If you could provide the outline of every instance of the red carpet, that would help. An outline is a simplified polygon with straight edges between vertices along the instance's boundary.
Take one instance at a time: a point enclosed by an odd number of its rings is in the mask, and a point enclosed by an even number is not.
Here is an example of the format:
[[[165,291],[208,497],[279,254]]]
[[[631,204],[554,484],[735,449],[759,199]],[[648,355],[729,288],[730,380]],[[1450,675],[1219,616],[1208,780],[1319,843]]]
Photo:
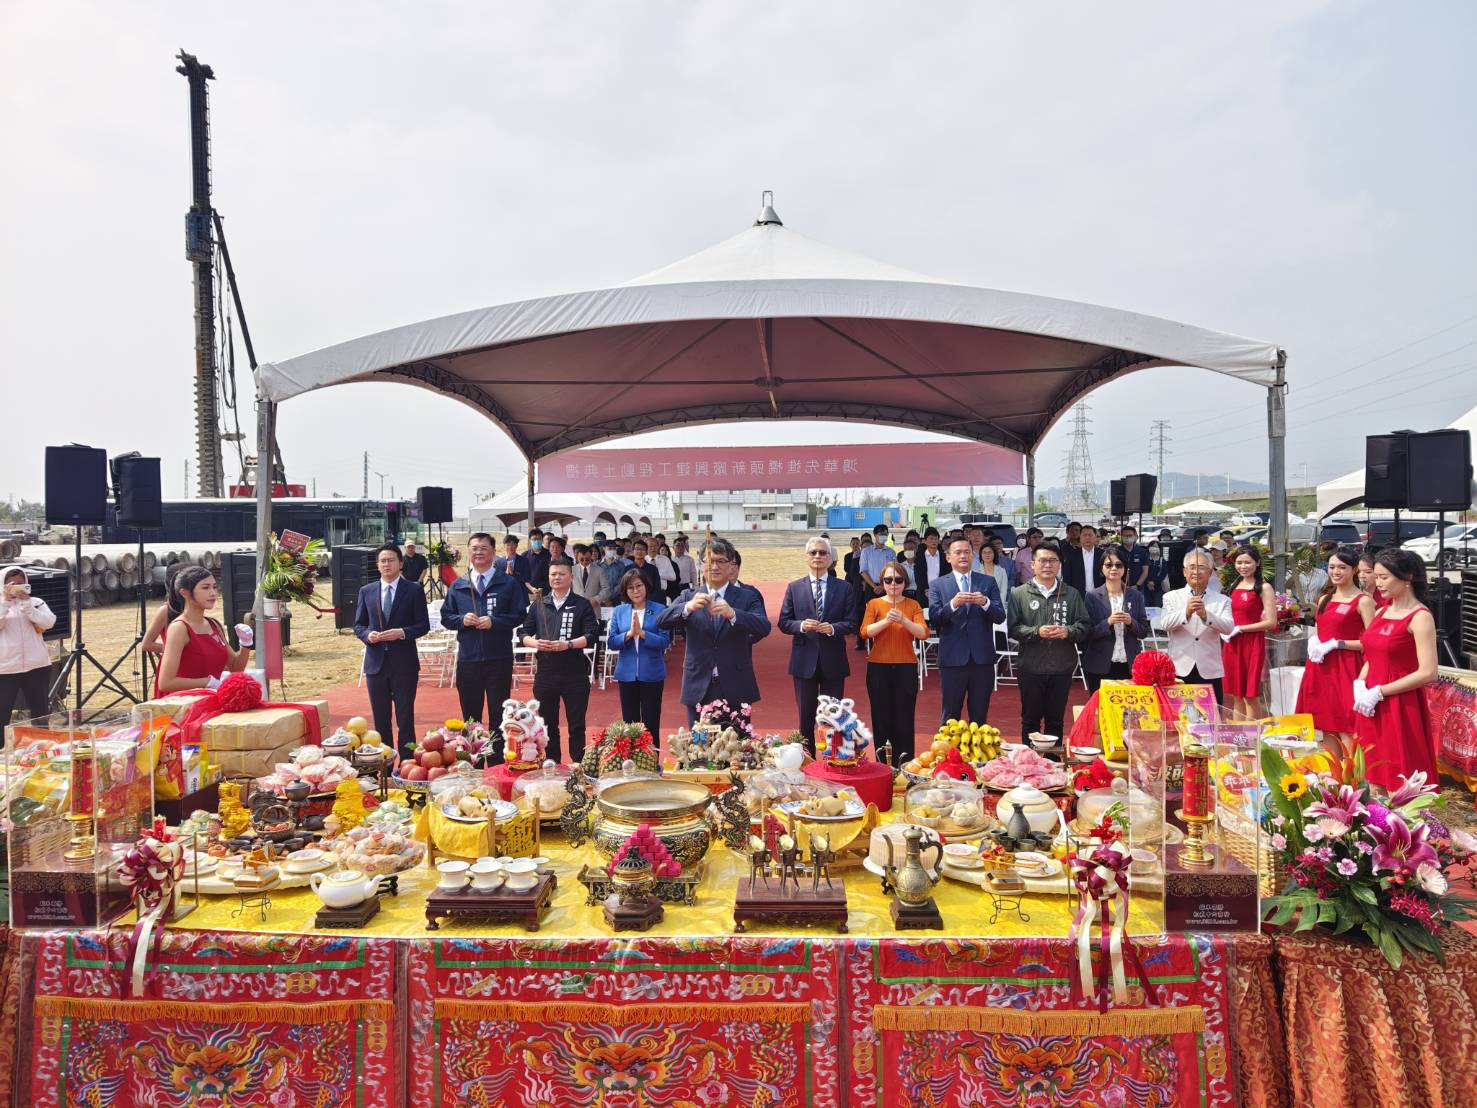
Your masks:
[[[754,648],[754,666],[763,697],[755,707],[754,721],[761,730],[784,733],[798,726],[792,679],[786,674],[791,640],[776,629]],[[457,695],[453,686],[437,687],[434,678],[423,678],[417,697],[417,726],[422,732],[438,721],[459,716]],[[667,656],[668,674],[663,705],[662,730],[669,734],[686,721],[685,709],[679,701],[682,648],[679,643]],[[937,671],[930,671],[917,699],[915,742],[930,740],[939,723],[940,691]],[[1019,697],[1013,684],[998,687],[991,703],[989,721],[1009,739],[1020,735]],[[370,714],[366,689],[351,683],[334,687],[326,692],[334,725],[354,715]],[[602,691],[596,683],[592,690],[587,722],[592,728],[620,718],[617,686],[612,680]],[[865,682],[866,655],[850,650],[852,673],[847,682],[847,694],[856,699],[863,718],[870,721]],[[771,621],[777,620],[784,582],[759,583]],[[1085,704],[1087,695],[1080,683],[1075,684],[1071,704]],[[522,682],[514,689],[514,695],[523,699],[532,695],[530,682]]]

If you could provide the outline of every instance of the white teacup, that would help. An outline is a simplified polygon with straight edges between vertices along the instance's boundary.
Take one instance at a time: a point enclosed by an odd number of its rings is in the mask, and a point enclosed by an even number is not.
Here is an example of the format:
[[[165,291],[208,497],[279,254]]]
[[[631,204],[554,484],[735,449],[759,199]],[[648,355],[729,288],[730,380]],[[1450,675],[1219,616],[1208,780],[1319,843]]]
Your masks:
[[[467,862],[459,860],[449,860],[438,863],[436,867],[440,875],[439,887],[447,891],[456,891],[465,887],[468,882],[468,871],[470,867]]]
[[[535,864],[536,872],[540,875],[552,872],[552,862],[550,858],[543,856],[536,856],[531,859]]]
[[[532,889],[538,882],[537,866],[533,858],[518,858],[510,860],[503,868],[507,888],[513,891],[526,891]]]
[[[474,862],[469,868],[473,888],[480,891],[492,891],[500,887],[504,881],[503,866],[493,858],[489,857],[483,857]]]
[[[1157,868],[1158,858],[1156,852],[1143,848],[1133,848],[1130,852],[1130,872],[1134,874],[1146,874],[1154,872]]]

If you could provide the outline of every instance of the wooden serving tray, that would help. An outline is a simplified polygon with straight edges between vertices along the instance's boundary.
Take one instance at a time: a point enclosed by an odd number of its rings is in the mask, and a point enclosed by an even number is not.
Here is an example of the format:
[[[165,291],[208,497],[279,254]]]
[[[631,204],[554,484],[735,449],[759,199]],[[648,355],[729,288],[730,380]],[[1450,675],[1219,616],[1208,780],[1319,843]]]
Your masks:
[[[749,923],[764,923],[800,926],[818,924],[832,926],[840,933],[848,932],[848,911],[844,886],[839,881],[832,887],[822,886],[816,893],[803,886],[799,894],[786,895],[776,885],[766,888],[762,882],[756,882],[751,892],[748,876],[737,878],[734,912],[735,932],[743,933]]]
[[[544,914],[549,908],[557,882],[556,874],[540,874],[535,885],[527,891],[511,891],[503,887],[487,892],[473,890],[470,886],[456,893],[432,893],[426,900],[427,930],[438,930],[441,918],[473,918],[491,922],[522,922],[527,931],[538,932]]]

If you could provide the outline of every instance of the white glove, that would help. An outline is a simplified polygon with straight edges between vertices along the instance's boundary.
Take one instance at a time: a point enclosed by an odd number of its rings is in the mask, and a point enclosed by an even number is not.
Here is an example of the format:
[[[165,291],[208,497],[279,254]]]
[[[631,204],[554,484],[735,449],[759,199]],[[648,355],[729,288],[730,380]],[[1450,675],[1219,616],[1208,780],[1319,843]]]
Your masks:
[[[1241,630],[1240,626],[1234,626],[1230,632],[1223,636],[1223,641],[1228,643],[1238,636]]]
[[[251,648],[254,644],[254,631],[249,625],[242,623],[237,623],[234,628],[237,634],[238,640],[242,648]]]
[[[1309,663],[1320,664],[1335,646],[1333,641],[1324,642],[1315,637],[1311,637],[1308,642],[1307,652]]]
[[[1370,689],[1363,680],[1356,680],[1353,685],[1354,693],[1354,707],[1356,711],[1367,717],[1373,717],[1376,707],[1384,698],[1378,686]]]
[[[222,679],[220,676],[213,676],[208,679],[206,690],[215,690],[221,685]]]

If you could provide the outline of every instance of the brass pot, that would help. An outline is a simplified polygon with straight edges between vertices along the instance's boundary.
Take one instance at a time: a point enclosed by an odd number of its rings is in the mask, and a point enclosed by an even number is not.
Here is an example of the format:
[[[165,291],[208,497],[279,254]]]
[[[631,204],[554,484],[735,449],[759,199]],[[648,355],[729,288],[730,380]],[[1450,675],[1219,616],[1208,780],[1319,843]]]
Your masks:
[[[714,831],[705,814],[714,797],[706,786],[692,782],[652,779],[623,782],[602,790],[597,797],[593,833],[595,844],[605,855],[612,857],[641,824],[647,824],[678,863],[685,867],[694,865],[704,857],[712,841]]]

